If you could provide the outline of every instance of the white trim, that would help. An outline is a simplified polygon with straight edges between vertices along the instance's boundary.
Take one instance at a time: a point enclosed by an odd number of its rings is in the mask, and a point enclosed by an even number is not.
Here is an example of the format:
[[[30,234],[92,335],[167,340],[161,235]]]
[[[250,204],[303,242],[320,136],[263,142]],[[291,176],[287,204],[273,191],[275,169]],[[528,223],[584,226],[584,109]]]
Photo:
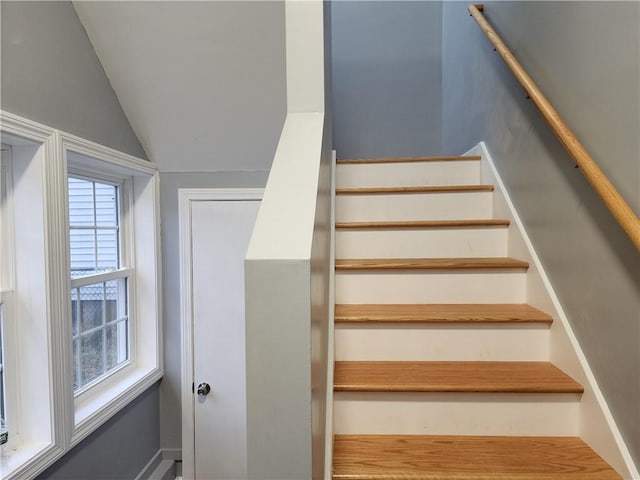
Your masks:
[[[128,365],[108,376],[90,390],[75,397],[74,426],[71,443],[73,447],[132,400],[150,387],[163,376],[162,355],[162,336],[160,298],[161,279],[160,272],[158,205],[158,174],[133,177],[129,199],[137,198],[136,203],[131,202],[122,223],[123,235],[129,245],[128,254],[132,274],[128,277],[129,301],[130,339],[129,345],[130,357]],[[142,330],[145,334],[139,335]]]
[[[336,151],[332,150],[331,179],[331,198],[330,231],[330,266],[328,305],[328,337],[327,360],[326,408],[325,429],[325,453],[324,480],[332,480],[333,446],[333,401],[334,369],[335,303],[335,226],[336,172],[337,168],[336,161]]]
[[[69,390],[67,386],[71,381],[71,372],[69,362],[71,351],[71,323],[65,320],[71,319],[68,283],[69,258],[67,244],[68,227],[67,208],[67,168],[65,155],[61,155],[62,147],[60,134],[56,131],[44,144],[48,152],[43,174],[45,210],[44,214],[45,232],[45,255],[47,279],[46,292],[48,299],[47,316],[49,320],[49,362],[51,385],[52,409],[51,413],[54,439],[56,444],[67,444],[70,435],[69,428],[70,421],[69,410]]]
[[[52,128],[47,126],[16,115],[6,111],[0,110],[0,130],[2,133],[2,143],[8,143],[13,144],[12,140],[5,140],[5,135],[16,136],[21,139],[25,139],[29,142],[42,144],[56,131]]]
[[[132,171],[145,175],[153,175],[157,170],[156,165],[150,162],[96,143],[64,132],[60,132],[60,137],[62,141],[65,151],[72,151],[98,160],[109,164],[116,167],[122,167],[126,171],[128,175],[132,175]]]
[[[36,148],[34,157],[28,161],[35,171],[39,170],[38,191],[37,197],[42,199],[42,209],[40,213],[44,219],[42,232],[44,248],[42,252],[45,265],[43,311],[43,319],[46,335],[47,381],[39,385],[40,390],[39,394],[45,393],[46,398],[42,403],[43,407],[38,417],[45,413],[47,425],[42,428],[50,433],[26,443],[24,437],[18,449],[2,459],[3,478],[10,479],[32,478],[65,453],[66,427],[64,412],[60,412],[64,401],[64,386],[60,382],[61,375],[64,375],[52,351],[52,343],[60,334],[55,327],[52,315],[59,311],[60,303],[55,294],[60,288],[64,288],[64,282],[60,283],[52,266],[56,266],[56,261],[60,261],[59,255],[60,243],[55,240],[60,227],[48,217],[50,213],[55,217],[60,202],[50,201],[49,195],[59,191],[58,177],[55,172],[59,160],[57,153],[58,138],[55,130],[9,113],[0,111],[0,125],[3,143],[21,147],[31,146]],[[25,416],[18,412],[20,427],[24,427]],[[22,370],[25,362],[16,362],[17,370]],[[28,378],[22,372],[18,375],[23,378]],[[21,385],[18,394],[24,393]],[[36,392],[27,392],[30,397]],[[19,314],[16,308],[13,313]],[[34,182],[37,177],[31,177]]]
[[[180,316],[182,355],[182,382],[181,393],[182,415],[182,440],[183,478],[188,479],[194,477],[195,454],[194,423],[193,366],[193,316],[192,277],[191,261],[192,257],[191,218],[191,202],[208,201],[241,200],[261,200],[264,193],[264,188],[202,188],[200,189],[179,189],[178,193],[179,213],[179,247],[180,269]]]
[[[151,458],[147,464],[142,468],[140,472],[135,478],[135,480],[159,480],[165,477],[174,466],[176,462],[182,462],[181,450],[177,449],[164,449],[160,448]],[[158,476],[158,473],[162,473],[162,476]],[[165,462],[168,466],[164,466]]]
[[[163,459],[163,454],[162,449],[158,449],[157,451],[151,458],[147,463],[141,470],[135,478],[135,480],[147,480],[150,476],[162,461]]]
[[[517,254],[520,258],[524,255],[531,265],[527,282],[527,298],[529,303],[550,313],[556,321],[550,332],[551,340],[561,347],[562,352],[552,353],[551,361],[571,375],[578,377],[578,381],[582,382],[585,389],[580,405],[581,422],[588,421],[599,426],[585,436],[585,430],[581,425],[581,438],[618,471],[622,471],[625,478],[640,479],[640,475],[604,398],[586,358],[572,329],[567,317],[528,235],[503,183],[485,143],[481,142],[464,155],[480,155],[489,168],[483,170],[483,175],[494,178],[482,178],[483,182],[494,181],[497,187],[496,192],[497,201],[503,201],[511,221],[509,255]],[[532,288],[532,283],[541,283],[541,288]],[[586,401],[592,399],[596,401]]]
[[[85,286],[119,279],[128,278],[133,275],[134,269],[129,267],[121,268],[116,270],[102,273],[93,274],[81,277],[70,279],[70,285],[71,289]]]

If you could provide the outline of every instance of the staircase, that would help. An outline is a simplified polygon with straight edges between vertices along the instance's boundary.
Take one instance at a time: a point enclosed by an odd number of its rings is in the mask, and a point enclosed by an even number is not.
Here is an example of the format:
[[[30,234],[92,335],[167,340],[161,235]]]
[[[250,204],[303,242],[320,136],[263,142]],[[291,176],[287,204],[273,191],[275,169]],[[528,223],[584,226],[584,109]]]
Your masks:
[[[336,274],[333,479],[617,479],[622,478],[578,437],[581,385],[549,362],[549,329],[553,318],[525,303],[528,262],[507,256],[509,220],[493,217],[493,185],[480,184],[480,156],[454,157],[338,160],[336,179]]]

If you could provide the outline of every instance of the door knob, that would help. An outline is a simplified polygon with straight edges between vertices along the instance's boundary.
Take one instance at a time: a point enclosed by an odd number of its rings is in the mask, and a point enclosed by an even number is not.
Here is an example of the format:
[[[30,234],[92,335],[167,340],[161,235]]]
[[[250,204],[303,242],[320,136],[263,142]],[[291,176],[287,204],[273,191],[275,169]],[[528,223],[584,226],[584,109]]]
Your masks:
[[[197,390],[197,394],[200,396],[205,396],[209,394],[211,390],[210,384],[206,383],[202,383],[198,385]]]

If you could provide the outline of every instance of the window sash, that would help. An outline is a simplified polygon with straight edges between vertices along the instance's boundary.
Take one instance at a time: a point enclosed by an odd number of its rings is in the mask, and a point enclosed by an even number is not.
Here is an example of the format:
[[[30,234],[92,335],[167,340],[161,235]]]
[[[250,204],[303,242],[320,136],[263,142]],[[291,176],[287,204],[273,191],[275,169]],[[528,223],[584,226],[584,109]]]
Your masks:
[[[133,326],[128,309],[133,268],[121,267],[123,261],[129,258],[128,251],[130,244],[123,234],[127,229],[122,227],[126,224],[127,218],[124,214],[126,202],[131,196],[129,190],[131,182],[124,179],[113,179],[106,180],[99,175],[79,175],[70,167],[68,177],[90,183],[91,187],[86,193],[91,196],[91,200],[87,199],[87,206],[91,203],[92,213],[89,224],[71,224],[72,203],[69,198],[68,205],[69,233],[69,245],[70,253],[73,246],[71,234],[75,231],[93,231],[94,269],[98,269],[100,240],[97,232],[115,232],[117,239],[115,265],[117,269],[98,273],[94,271],[81,276],[75,276],[70,262],[70,299],[73,304],[72,293],[76,292],[76,314],[78,325],[76,335],[71,332],[72,352],[72,370],[74,374],[74,397],[80,397],[99,385],[106,379],[131,364],[134,352],[131,348],[131,342]],[[124,280],[117,295],[118,312],[115,319],[109,321],[106,317],[106,293],[102,291],[101,300],[100,324],[81,332],[80,323],[81,288],[96,285],[105,286],[106,282]],[[115,223],[102,225],[98,221],[98,185],[109,185],[115,187]],[[96,362],[92,373],[98,376],[84,383],[85,366],[91,372],[91,366],[85,363],[83,356],[84,341],[97,340]],[[109,368],[107,349],[109,331],[115,325],[116,345],[116,364]],[[67,186],[71,195],[72,184],[67,180]],[[82,186],[88,190],[86,185]]]
[[[87,286],[92,284],[104,282],[121,279],[128,279],[133,276],[134,268],[126,267],[113,271],[93,274],[81,277],[71,279],[70,284],[71,289]]]

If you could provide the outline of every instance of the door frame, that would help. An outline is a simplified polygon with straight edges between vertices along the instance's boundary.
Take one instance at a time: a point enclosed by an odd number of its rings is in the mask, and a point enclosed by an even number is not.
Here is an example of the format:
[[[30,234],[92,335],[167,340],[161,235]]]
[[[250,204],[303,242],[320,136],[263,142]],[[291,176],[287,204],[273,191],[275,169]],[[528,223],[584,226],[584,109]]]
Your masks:
[[[181,355],[182,369],[181,394],[182,444],[183,476],[186,480],[194,478],[195,462],[195,396],[193,392],[194,372],[193,322],[192,265],[192,221],[191,210],[193,202],[214,201],[243,201],[262,200],[265,188],[182,188],[178,190],[179,212],[179,249],[180,271],[180,318],[182,351]]]

